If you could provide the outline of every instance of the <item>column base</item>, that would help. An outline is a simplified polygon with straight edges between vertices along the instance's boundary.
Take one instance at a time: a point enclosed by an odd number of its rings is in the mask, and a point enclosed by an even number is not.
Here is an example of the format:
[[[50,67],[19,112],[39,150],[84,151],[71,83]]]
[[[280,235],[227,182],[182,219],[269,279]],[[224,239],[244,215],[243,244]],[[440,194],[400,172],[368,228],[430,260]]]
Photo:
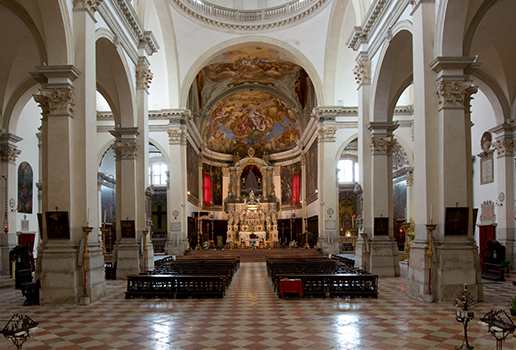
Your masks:
[[[319,247],[323,249],[323,254],[339,254],[340,252],[340,245],[338,241],[337,243],[335,239],[333,243],[328,243],[327,241],[323,242],[319,242]]]
[[[374,237],[370,245],[370,272],[378,275],[382,277],[393,277],[400,276],[399,257],[396,241],[390,237]]]
[[[473,241],[465,240],[451,241],[436,243],[435,258],[432,263],[430,290],[436,302],[453,302],[464,289],[464,284],[468,284],[468,290],[477,301],[483,301],[483,288],[481,280],[481,275],[478,250]],[[407,295],[420,300],[424,301],[428,293],[429,265],[427,253],[428,247],[425,243],[415,243],[411,248],[411,253],[409,271],[409,276],[407,280]]]
[[[117,263],[116,273],[117,279],[125,280],[127,275],[138,274],[140,269],[139,270],[140,262],[140,254],[139,250],[140,248],[136,241],[132,238],[122,238],[119,243],[117,243],[115,247],[116,265]]]
[[[177,241],[173,240],[169,240],[166,242],[166,246],[168,249],[168,253],[169,255],[182,256],[185,254],[185,249],[186,251],[189,247],[189,242],[186,240],[180,240],[178,245]],[[195,247],[192,248],[195,249]]]

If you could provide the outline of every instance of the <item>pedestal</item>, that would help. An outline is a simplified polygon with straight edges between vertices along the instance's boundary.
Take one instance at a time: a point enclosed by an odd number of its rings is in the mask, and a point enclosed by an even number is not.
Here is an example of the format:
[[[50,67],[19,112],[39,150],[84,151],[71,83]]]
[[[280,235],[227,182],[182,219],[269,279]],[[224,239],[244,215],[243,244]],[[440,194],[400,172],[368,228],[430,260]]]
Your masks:
[[[374,237],[371,242],[370,259],[370,272],[378,275],[382,277],[395,277],[400,275],[399,258],[396,241],[390,237]]]
[[[117,279],[124,279],[125,281],[127,275],[135,274],[139,274],[139,269],[140,263],[139,254],[138,250],[139,248],[134,238],[122,238],[119,243],[115,246],[116,261],[117,265],[116,272]]]

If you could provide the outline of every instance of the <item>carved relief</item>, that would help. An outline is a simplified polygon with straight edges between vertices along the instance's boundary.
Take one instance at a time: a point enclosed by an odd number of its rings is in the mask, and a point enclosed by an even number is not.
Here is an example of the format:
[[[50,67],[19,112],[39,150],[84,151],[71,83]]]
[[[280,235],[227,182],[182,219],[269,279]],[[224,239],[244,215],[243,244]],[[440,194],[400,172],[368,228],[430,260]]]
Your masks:
[[[367,61],[361,60],[362,61],[358,61],[354,69],[353,68],[353,72],[355,76],[356,83],[360,85],[363,84],[369,84],[371,81],[371,61]]]
[[[51,89],[53,90],[40,89],[40,94],[33,95],[35,101],[39,104],[42,109],[43,118],[49,115],[71,115],[73,112],[73,108],[74,104],[73,99],[73,89]]]
[[[227,167],[222,167],[222,175],[225,177],[229,177],[230,175],[229,168]]]
[[[274,166],[273,169],[273,175],[276,176],[280,176],[281,174],[281,166]]]
[[[98,7],[102,2],[104,0],[74,0],[74,8],[86,8],[93,16],[95,12],[95,10],[96,12]]]
[[[21,150],[19,150],[16,148],[7,146],[3,146],[0,150],[0,155],[2,163],[3,162],[7,162],[15,164],[16,160],[17,157],[21,154]]]
[[[392,137],[371,137],[371,151],[373,155],[388,155],[392,151],[392,147],[396,140],[393,140]]]
[[[460,81],[450,82],[446,81],[442,81],[438,83],[437,92],[439,100],[439,105],[443,107],[469,107],[469,102],[471,95],[477,92],[478,88],[469,81],[465,82]]]
[[[139,64],[136,68],[136,85],[137,89],[148,89],[152,80],[153,76],[153,74],[150,69],[146,64]]]
[[[498,159],[499,158],[507,156],[512,156],[514,153],[514,146],[515,148],[514,140],[510,139],[503,139],[493,142],[492,145],[496,149],[497,155]]]
[[[394,172],[409,166],[409,162],[408,157],[404,149],[401,145],[400,143],[395,140],[394,139],[392,150],[392,154],[393,160],[392,158],[393,172]]]
[[[320,143],[325,142],[335,142],[336,140],[336,134],[337,128],[335,127],[324,127],[318,129],[318,135],[319,141]]]
[[[115,153],[116,162],[117,161],[119,161],[123,159],[136,159],[137,154],[139,147],[139,143],[137,142],[127,142],[117,141],[112,147]]]
[[[169,138],[169,143],[170,145],[175,144],[179,144],[186,145],[186,133],[184,130],[176,129],[168,129],[167,131]]]

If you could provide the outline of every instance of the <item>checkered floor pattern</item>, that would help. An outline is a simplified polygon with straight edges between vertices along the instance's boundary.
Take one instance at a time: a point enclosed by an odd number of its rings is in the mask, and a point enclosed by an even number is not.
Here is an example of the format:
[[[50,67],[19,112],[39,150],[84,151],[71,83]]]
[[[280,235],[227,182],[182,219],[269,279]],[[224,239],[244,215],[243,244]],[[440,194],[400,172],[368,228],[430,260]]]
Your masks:
[[[72,305],[64,306],[22,306],[24,300],[20,291],[12,289],[0,289],[0,328],[4,325],[14,313],[24,313],[40,324],[22,348],[31,350],[56,349],[66,350],[85,349],[180,349],[184,350],[205,349],[294,349],[298,350],[331,349],[345,350],[366,349],[453,349],[462,345],[463,327],[454,318],[456,308],[449,303],[424,303],[407,297],[404,292],[404,277],[379,279],[379,299],[278,299],[266,274],[265,262],[242,263],[224,299],[182,300],[124,299],[125,281],[107,281],[107,297],[87,306]],[[492,309],[508,309],[508,301],[516,292],[516,285],[488,282],[484,287],[485,301],[478,304],[474,309],[476,317],[468,329],[470,345],[477,350],[492,350],[495,346],[495,340],[487,331],[487,327],[480,325],[477,319]],[[0,338],[0,350],[16,348],[9,340]],[[503,349],[512,349],[512,335],[503,345]],[[406,264],[402,265],[402,276],[406,274]]]

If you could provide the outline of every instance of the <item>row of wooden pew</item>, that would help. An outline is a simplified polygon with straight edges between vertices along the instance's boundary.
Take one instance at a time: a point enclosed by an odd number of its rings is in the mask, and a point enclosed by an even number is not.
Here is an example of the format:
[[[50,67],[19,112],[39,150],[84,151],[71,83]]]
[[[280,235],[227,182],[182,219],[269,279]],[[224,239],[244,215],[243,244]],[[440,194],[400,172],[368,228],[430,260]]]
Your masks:
[[[267,257],[267,270],[273,284],[275,292],[281,297],[288,290],[281,286],[289,281],[297,280],[301,287],[299,287],[300,291],[296,291],[300,296],[307,297],[311,296],[316,297],[365,297],[378,298],[378,275],[373,275],[353,266],[355,262],[351,259],[343,260],[337,257],[332,259],[328,258],[294,258],[272,257]]]
[[[127,276],[127,287],[126,298],[140,297],[147,298],[222,298],[230,284],[234,274],[238,269],[240,265],[239,257],[212,257],[208,258],[200,257],[201,258],[176,260],[168,258],[156,261],[154,270],[136,275],[131,275]]]

